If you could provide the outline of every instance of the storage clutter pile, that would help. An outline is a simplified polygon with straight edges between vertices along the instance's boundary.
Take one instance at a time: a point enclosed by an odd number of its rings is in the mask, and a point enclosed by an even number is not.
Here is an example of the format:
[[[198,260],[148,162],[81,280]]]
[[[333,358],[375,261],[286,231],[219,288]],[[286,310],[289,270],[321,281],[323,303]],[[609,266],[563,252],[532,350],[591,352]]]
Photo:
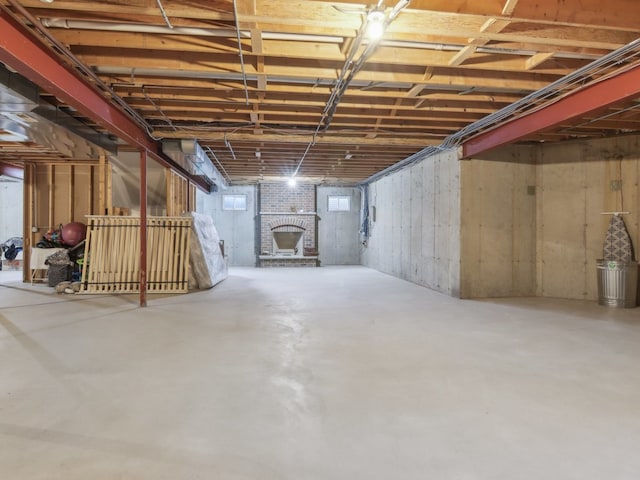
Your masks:
[[[66,250],[58,250],[46,258],[45,263],[48,267],[47,279],[49,287],[55,287],[58,293],[74,293],[80,290],[80,266],[84,257],[84,248],[86,232],[86,225],[79,222],[73,222],[55,229],[49,230],[36,245],[40,248],[62,247]]]

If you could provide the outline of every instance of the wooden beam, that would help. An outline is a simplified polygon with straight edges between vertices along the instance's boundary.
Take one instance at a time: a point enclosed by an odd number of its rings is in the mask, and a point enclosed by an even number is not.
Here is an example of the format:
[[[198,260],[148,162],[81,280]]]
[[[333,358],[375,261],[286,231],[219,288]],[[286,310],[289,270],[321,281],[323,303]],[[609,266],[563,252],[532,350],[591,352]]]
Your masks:
[[[388,146],[407,146],[424,147],[426,139],[422,138],[414,138],[408,135],[401,137],[388,137],[381,138],[374,142],[367,140],[364,135],[359,137],[353,136],[329,136],[323,135],[315,138],[311,135],[290,135],[264,134],[257,137],[251,134],[236,133],[230,138],[242,141],[281,142],[282,143],[296,143],[307,144],[314,140],[318,144],[354,144],[377,145],[381,147]],[[187,127],[178,132],[168,131],[154,131],[153,134],[158,136],[158,138],[177,138],[194,137],[200,140],[211,141],[224,141],[224,133],[199,130],[190,131]]]
[[[130,65],[126,60],[141,55],[154,58],[157,65],[160,50],[163,59],[181,58],[203,64],[237,65],[237,43],[234,50],[231,39],[173,36],[165,37],[119,32],[85,31],[55,31],[62,41],[71,45],[75,53],[88,59],[97,58],[95,65],[117,65],[116,61]],[[457,44],[470,43],[483,45],[491,41],[497,41],[503,44],[512,44],[511,49],[519,50],[526,46],[546,46],[554,51],[567,52],[578,55],[585,49],[610,50],[633,41],[634,35],[627,32],[594,31],[566,32],[559,26],[548,27],[543,30],[528,30],[521,32],[498,33],[509,23],[500,19],[490,19],[492,25],[478,25],[478,31],[470,32],[464,37],[451,38],[448,43]],[[261,53],[250,52],[248,46],[244,54],[249,62],[257,56],[298,59],[297,64],[303,66],[303,60],[324,60],[332,62],[344,61],[344,54],[337,43],[306,42],[281,39],[264,40]],[[374,55],[371,60],[377,63],[420,65],[446,65],[446,52],[431,48],[417,48],[387,47],[383,44],[377,49],[385,55]],[[421,41],[414,38],[414,43]],[[212,53],[216,54],[213,62]],[[138,67],[143,64],[134,63]]]
[[[407,97],[411,98],[415,98],[416,97],[424,90],[425,86],[426,85],[416,84],[411,88],[407,94]]]
[[[450,66],[459,66],[472,55],[474,54],[477,48],[477,45],[468,45],[460,50],[460,51],[451,58],[448,64]]]
[[[256,55],[261,55],[263,52],[263,44],[262,33],[259,29],[255,28],[251,30],[251,43],[252,53]]]
[[[518,2],[518,0],[506,0],[505,4],[502,10],[502,15],[507,16],[511,16],[513,13],[515,9]]]
[[[554,52],[543,52],[530,56],[525,62],[525,70],[531,70],[543,63],[554,56]]]

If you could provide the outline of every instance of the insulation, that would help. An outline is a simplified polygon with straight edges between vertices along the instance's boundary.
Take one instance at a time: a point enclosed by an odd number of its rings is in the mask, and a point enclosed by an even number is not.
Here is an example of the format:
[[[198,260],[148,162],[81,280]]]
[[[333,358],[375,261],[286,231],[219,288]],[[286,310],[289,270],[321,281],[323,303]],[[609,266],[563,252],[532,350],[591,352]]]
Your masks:
[[[213,223],[213,219],[208,215],[191,212],[186,215],[192,218],[192,233],[190,237],[190,264],[189,289],[208,289],[227,278],[228,274],[228,268],[223,256],[217,231]]]

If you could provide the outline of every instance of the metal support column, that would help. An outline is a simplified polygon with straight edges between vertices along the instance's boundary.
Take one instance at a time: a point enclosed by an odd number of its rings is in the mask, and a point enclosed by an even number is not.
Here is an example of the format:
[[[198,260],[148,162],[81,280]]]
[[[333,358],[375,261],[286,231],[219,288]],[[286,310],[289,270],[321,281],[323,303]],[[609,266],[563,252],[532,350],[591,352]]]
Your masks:
[[[147,294],[147,153],[144,149],[140,155],[140,280],[140,287],[139,291],[140,297],[140,307],[147,307],[146,292]]]

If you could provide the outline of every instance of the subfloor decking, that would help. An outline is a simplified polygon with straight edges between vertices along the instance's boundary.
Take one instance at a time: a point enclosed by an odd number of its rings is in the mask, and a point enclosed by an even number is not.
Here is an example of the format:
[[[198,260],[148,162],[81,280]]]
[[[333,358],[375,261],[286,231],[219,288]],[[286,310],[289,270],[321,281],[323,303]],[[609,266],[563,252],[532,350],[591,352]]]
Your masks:
[[[148,309],[139,309],[137,296],[58,296],[49,287],[19,283],[17,274],[0,276],[0,478],[27,480],[171,479],[277,480],[346,479],[522,480],[527,479],[638,479],[640,467],[640,310],[610,309],[588,302],[525,298],[484,301],[460,301],[363,267],[326,267],[314,269],[231,269],[229,279],[208,291],[172,296],[150,296]]]

